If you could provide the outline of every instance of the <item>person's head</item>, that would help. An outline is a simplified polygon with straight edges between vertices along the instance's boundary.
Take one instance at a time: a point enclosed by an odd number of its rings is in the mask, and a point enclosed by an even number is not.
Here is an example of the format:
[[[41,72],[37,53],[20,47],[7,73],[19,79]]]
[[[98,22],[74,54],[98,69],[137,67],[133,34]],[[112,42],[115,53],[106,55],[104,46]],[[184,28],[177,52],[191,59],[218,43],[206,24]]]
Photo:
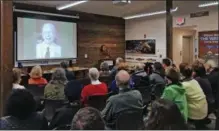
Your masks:
[[[81,109],[75,114],[75,115],[72,121],[71,130],[104,130],[105,128],[104,122],[99,111],[97,109],[90,107],[86,107]]]
[[[56,34],[56,30],[54,25],[50,23],[45,23],[42,27],[42,37],[44,41],[45,42],[49,44],[50,43],[54,42],[55,40]]]
[[[152,103],[152,106],[151,113],[149,113],[149,118],[146,125],[146,130],[186,130],[187,128],[185,121],[179,109],[176,104],[171,101],[164,99],[158,99]]]
[[[96,68],[90,68],[89,71],[89,77],[91,81],[95,81],[99,79],[99,74],[100,76],[98,69]]]
[[[186,78],[191,78],[192,76],[192,69],[189,65],[188,63],[182,63],[179,65],[180,73]]]
[[[166,58],[162,60],[162,64],[164,68],[172,66],[170,65],[172,64],[170,59]]]
[[[211,72],[211,70],[214,70],[212,69],[217,68],[217,65],[215,61],[213,60],[209,60],[205,63],[205,67],[207,72]]]
[[[120,63],[124,62],[123,58],[119,57],[116,59],[116,65],[117,67]]]
[[[206,76],[206,71],[204,65],[201,63],[193,63],[192,67],[193,73],[193,77],[202,77]]]
[[[123,70],[127,71],[128,73],[129,71],[129,67],[127,63],[123,62],[121,62],[118,66],[118,70],[117,68],[118,71]]]
[[[34,66],[31,71],[30,73],[30,77],[33,78],[38,78],[42,77],[42,70],[40,66],[38,65],[36,66]]]
[[[168,84],[172,84],[170,83],[174,84],[178,84],[180,80],[180,74],[172,67],[167,69],[166,68],[165,75],[166,73],[166,77]]]
[[[35,111],[36,107],[36,103],[33,97],[33,96],[28,90],[24,89],[15,89],[17,90],[13,90],[8,99],[6,105],[6,114],[12,116],[13,116],[19,119],[25,119]]]
[[[21,73],[22,73],[20,69],[18,68],[13,68],[12,70],[13,74],[12,78],[14,84],[15,83],[19,84],[21,81]]]
[[[63,61],[60,63],[60,67],[64,69],[67,69],[68,67],[68,62],[67,61]]]
[[[136,66],[136,71],[140,71],[144,70],[145,65],[141,63],[138,63]]]
[[[145,64],[144,70],[148,73],[146,74],[150,74],[149,75],[153,72],[152,64],[153,66],[153,63],[148,62],[146,63]]]
[[[100,65],[100,70],[103,71],[109,71],[109,66],[107,62],[102,62]]]
[[[105,45],[101,45],[100,50],[101,52],[102,50],[102,52],[107,50],[107,47]]]
[[[129,84],[130,76],[128,72],[124,70],[120,70],[116,75],[115,79],[116,81],[117,86],[120,88],[128,88],[129,86]]]
[[[67,82],[66,74],[64,69],[62,68],[59,68],[55,69],[55,70],[52,75],[52,77],[50,83],[53,84],[66,84]]]

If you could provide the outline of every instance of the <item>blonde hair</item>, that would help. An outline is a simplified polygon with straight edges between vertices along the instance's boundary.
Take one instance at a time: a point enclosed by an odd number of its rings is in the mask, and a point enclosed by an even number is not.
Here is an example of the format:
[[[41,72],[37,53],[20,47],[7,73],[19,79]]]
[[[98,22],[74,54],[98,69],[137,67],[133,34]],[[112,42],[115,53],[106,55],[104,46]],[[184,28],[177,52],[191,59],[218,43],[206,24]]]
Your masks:
[[[21,79],[21,73],[22,73],[20,69],[18,68],[13,68],[12,70],[13,74],[12,79],[13,79],[13,83],[20,83]]]
[[[211,68],[216,68],[217,66],[216,62],[213,60],[209,60],[205,63]]]
[[[42,70],[40,66],[38,65],[36,66],[34,66],[31,71],[30,73],[30,77],[33,78],[38,78],[42,77]]]

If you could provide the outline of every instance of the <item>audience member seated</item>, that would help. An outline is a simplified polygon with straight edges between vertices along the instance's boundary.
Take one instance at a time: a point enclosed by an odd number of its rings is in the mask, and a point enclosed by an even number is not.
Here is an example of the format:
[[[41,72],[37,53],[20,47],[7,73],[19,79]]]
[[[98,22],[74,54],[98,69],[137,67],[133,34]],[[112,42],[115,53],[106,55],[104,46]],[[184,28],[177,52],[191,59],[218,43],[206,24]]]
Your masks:
[[[25,89],[18,89],[16,90],[15,90],[11,93],[7,102],[6,109],[6,116],[1,118],[0,121],[0,130],[44,130],[48,129],[48,126],[46,118],[45,118],[40,114],[36,112],[35,111],[35,102],[33,97],[32,94]]]
[[[56,109],[56,111],[49,125],[49,129],[51,129],[63,127],[67,125],[71,125],[72,120],[77,111],[80,109],[80,105],[78,101],[75,101],[71,99],[73,97],[68,97],[65,91],[65,94],[68,99],[69,103],[68,103],[62,107],[58,109]]]
[[[150,62],[146,62],[148,63],[145,63],[145,65],[144,69],[146,72],[149,77],[152,73],[153,71],[152,65],[154,64]]]
[[[13,68],[12,72],[13,70],[13,74],[12,78],[13,84],[12,89],[24,89],[25,87],[21,85],[20,86],[21,78],[21,70],[17,68]]]
[[[118,71],[118,66],[121,65],[119,64],[124,62],[123,58],[119,57],[116,59],[116,61],[115,66],[113,68],[110,73],[111,79],[115,79],[115,77]]]
[[[195,63],[192,65],[193,71],[193,78],[195,78],[196,82],[197,80],[204,93],[206,97],[206,99],[208,103],[208,112],[211,113],[213,112],[214,106],[215,101],[214,98],[212,91],[211,85],[208,79],[207,80],[206,71],[204,65],[201,63]]]
[[[208,74],[208,76],[207,77],[211,85],[212,90],[214,98],[215,98],[215,103],[217,103],[219,103],[219,96],[219,95],[216,94],[219,94],[219,78],[218,80],[219,76],[219,69],[215,62],[216,61],[210,60],[208,60],[205,65],[206,70]],[[218,105],[216,104],[215,105],[216,110],[218,107],[219,109],[219,104]]]
[[[90,107],[86,107],[81,109],[75,114],[75,115],[72,121],[71,130],[103,130],[105,129],[105,125],[100,113],[97,109]]]
[[[38,66],[34,66],[31,71],[29,75],[30,75],[30,79],[28,80],[28,84],[34,84],[38,85],[39,83],[39,85],[43,84],[41,85],[46,84],[48,83],[46,79],[42,77],[42,71],[41,67],[37,65]]]
[[[139,63],[138,63],[136,67],[135,71],[132,75],[131,78],[133,82],[135,87],[145,86],[149,86],[150,85],[149,80],[149,78],[147,74],[144,69],[144,66],[146,65]]]
[[[184,87],[182,85],[179,80],[180,80],[180,77],[178,72],[173,68],[169,68],[167,69],[166,70],[166,74],[167,84],[168,84],[165,88],[163,94],[161,98],[170,100],[171,101],[175,103],[178,107],[186,122],[188,118],[188,111],[186,95]]]
[[[168,58],[166,58],[162,60],[162,65],[165,70],[170,67],[171,67],[172,63],[172,61]]]
[[[100,77],[105,76],[109,76],[110,74],[109,66],[108,63],[104,62],[102,62],[100,66]]]
[[[119,88],[117,86],[115,78],[114,79],[114,80],[109,88],[109,92],[111,92],[115,94],[117,94],[119,92]],[[128,65],[127,63],[123,62],[124,63],[120,63],[118,66],[118,67],[117,71],[124,70],[128,72],[129,72]],[[130,88],[134,88],[134,83],[131,77],[129,81],[129,86]]]
[[[129,86],[129,83],[130,77],[127,71],[122,70],[118,72],[115,78],[116,78],[116,83],[119,89],[119,94],[112,96],[107,100],[107,103],[105,108],[102,112],[102,115],[105,121],[107,128],[114,129],[115,129],[116,125],[116,121],[118,117],[119,114],[123,112],[128,110],[131,111],[142,112],[143,110],[143,105],[142,96],[140,92],[136,90],[131,90]],[[130,119],[131,121],[131,118]]]
[[[65,98],[64,89],[67,83],[67,79],[65,74],[65,70],[61,68],[57,68],[52,75],[52,77],[50,81],[46,86],[44,90],[44,97],[45,99],[58,100],[64,100]]]
[[[98,72],[97,68],[90,68],[89,71],[89,77],[91,81],[91,84],[88,85],[83,88],[81,94],[81,101],[84,106],[88,105],[87,104],[87,101],[89,96],[98,95],[106,95],[108,92],[108,88],[106,84],[102,82],[99,81],[99,70]]]
[[[165,76],[165,72],[164,68],[163,68],[161,63],[159,62],[155,62],[153,65],[153,73],[149,76],[150,82],[150,83],[155,84],[159,83],[160,84],[165,84],[165,78],[164,80]]]
[[[152,108],[150,113],[149,114],[148,120],[146,122],[146,130],[186,130],[187,128],[187,124],[186,126],[185,121],[182,116],[179,109],[176,104],[175,105],[172,101],[161,99],[157,100],[152,103]]]
[[[205,123],[201,122],[207,116],[208,112],[208,107],[205,94],[204,93],[197,81],[194,79],[192,79],[192,70],[187,63],[181,63],[179,67],[180,67],[180,71],[184,77],[183,84],[182,82],[184,89],[185,87],[186,92],[186,96],[188,105],[188,118],[195,123],[196,129],[202,128],[204,124]]]
[[[81,96],[81,92],[83,88],[83,85],[81,81],[77,80],[73,80],[69,81],[66,85],[64,90],[66,98],[68,98],[69,102],[71,102],[78,101],[79,103]]]
[[[76,79],[74,73],[73,72],[68,70],[68,62],[64,61],[60,63],[60,67],[64,69],[65,70],[65,74],[68,81]]]

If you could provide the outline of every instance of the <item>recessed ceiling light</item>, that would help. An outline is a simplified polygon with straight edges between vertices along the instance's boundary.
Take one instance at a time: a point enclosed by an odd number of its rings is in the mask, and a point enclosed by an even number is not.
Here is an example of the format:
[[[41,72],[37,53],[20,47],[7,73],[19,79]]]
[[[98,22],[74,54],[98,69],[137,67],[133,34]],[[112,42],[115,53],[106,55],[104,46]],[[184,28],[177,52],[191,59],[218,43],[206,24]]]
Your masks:
[[[75,6],[83,3],[88,2],[88,0],[81,0],[79,1],[71,2],[71,3],[60,6],[57,7],[57,10],[61,10]]]
[[[160,11],[148,13],[140,14],[135,15],[131,16],[124,17],[124,19],[131,19],[144,17],[157,15],[160,14],[165,14],[166,12],[166,10],[162,11]],[[179,9],[178,8],[177,6],[176,8],[171,10],[171,12],[175,12]]]
[[[202,8],[203,7],[215,6],[219,4],[218,0],[217,2],[211,2],[203,4],[199,4],[198,7]]]

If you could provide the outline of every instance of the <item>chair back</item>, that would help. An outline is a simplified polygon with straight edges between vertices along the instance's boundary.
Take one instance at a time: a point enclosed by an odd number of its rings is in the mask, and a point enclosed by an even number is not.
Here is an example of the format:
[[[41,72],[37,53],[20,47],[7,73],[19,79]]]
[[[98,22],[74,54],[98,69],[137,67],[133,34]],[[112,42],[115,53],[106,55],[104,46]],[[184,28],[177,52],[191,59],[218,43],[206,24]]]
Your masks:
[[[75,101],[80,100],[80,97],[83,86],[82,83],[78,80],[71,80],[73,81],[69,81],[66,85],[64,90],[65,92],[66,97],[68,97],[68,100],[71,102]]]
[[[100,111],[102,111],[104,108],[106,104],[106,101],[108,97],[108,95],[92,95],[94,96],[89,96],[88,98],[87,105],[91,107],[93,107],[99,110]]]
[[[44,89],[46,85],[44,84],[40,85],[34,84],[29,84],[26,88],[27,90],[31,92],[33,96],[38,97],[43,97],[44,95]]]
[[[116,130],[138,130],[143,129],[144,125],[142,112],[140,111],[133,111],[129,110],[131,111],[125,111],[119,114],[119,115],[116,121]]]
[[[51,121],[54,114],[55,114],[56,110],[60,108],[64,105],[65,101],[66,100],[53,100],[45,99],[44,101],[45,109],[43,111],[44,116],[46,117],[49,122]]]

